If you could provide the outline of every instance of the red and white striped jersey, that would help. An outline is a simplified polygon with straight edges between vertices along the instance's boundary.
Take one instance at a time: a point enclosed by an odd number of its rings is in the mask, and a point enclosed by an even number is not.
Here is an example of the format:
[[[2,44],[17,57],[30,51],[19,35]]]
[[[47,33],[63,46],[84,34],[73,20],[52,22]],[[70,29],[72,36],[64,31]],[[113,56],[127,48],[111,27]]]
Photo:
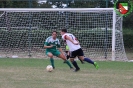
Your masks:
[[[64,41],[65,39],[70,51],[74,51],[80,49],[82,47],[80,45],[76,45],[74,44],[70,41],[66,39],[66,36],[68,36],[75,42],[77,42],[77,40],[75,36],[73,34],[69,33],[64,33],[66,34],[62,35],[62,38]]]

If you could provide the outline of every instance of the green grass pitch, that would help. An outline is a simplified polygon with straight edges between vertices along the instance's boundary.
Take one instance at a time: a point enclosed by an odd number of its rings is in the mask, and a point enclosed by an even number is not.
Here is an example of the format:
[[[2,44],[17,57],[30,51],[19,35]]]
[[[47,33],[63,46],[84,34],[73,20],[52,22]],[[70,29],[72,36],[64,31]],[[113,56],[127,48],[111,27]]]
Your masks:
[[[83,64],[80,63],[80,61],[77,61],[81,69],[79,72],[74,72],[71,70],[69,68],[66,64],[63,63],[63,60],[55,60],[55,65],[56,69],[52,72],[47,72],[45,68],[46,68],[46,66],[50,64],[49,59],[17,59],[5,58],[1,58],[0,61],[0,88],[132,88],[133,86],[133,62],[121,62],[113,61],[115,62],[109,61],[97,61],[100,67],[97,71],[93,65],[87,63]]]

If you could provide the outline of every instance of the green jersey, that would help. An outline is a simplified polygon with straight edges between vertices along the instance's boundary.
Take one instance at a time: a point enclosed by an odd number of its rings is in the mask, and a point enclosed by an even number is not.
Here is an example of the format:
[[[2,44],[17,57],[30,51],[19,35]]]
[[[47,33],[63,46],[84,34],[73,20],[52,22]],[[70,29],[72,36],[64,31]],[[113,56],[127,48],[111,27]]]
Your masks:
[[[51,36],[47,38],[44,44],[44,45],[49,46],[53,45],[53,47],[51,48],[47,48],[46,51],[56,51],[57,49],[55,48],[60,48],[60,43],[58,38],[54,39],[53,38],[52,36]]]

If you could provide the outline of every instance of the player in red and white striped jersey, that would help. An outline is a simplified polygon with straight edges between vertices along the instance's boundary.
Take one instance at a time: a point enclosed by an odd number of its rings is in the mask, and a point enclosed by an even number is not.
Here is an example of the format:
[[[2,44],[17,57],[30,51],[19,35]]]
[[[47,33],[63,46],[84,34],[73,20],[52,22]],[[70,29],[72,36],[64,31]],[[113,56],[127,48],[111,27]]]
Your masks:
[[[70,52],[70,59],[74,67],[76,68],[75,71],[76,72],[80,70],[79,66],[78,66],[76,61],[74,61],[74,60],[76,56],[80,58],[78,59],[82,59],[80,60],[85,61],[94,65],[96,68],[97,70],[99,68],[98,64],[90,59],[85,57],[84,56],[83,50],[82,50],[78,40],[76,38],[73,34],[69,33],[67,33],[67,29],[62,29],[60,33],[61,33],[63,41],[64,40],[65,40],[69,48]]]

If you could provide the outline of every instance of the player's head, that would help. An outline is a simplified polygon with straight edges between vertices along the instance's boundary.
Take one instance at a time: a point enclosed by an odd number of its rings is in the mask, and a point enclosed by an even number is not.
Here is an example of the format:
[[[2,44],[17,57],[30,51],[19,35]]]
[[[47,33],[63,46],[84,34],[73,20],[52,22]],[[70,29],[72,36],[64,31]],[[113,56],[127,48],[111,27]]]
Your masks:
[[[52,36],[55,40],[57,36],[57,31],[52,31]]]
[[[64,34],[67,33],[67,29],[62,29],[60,33],[61,33],[62,36]]]

